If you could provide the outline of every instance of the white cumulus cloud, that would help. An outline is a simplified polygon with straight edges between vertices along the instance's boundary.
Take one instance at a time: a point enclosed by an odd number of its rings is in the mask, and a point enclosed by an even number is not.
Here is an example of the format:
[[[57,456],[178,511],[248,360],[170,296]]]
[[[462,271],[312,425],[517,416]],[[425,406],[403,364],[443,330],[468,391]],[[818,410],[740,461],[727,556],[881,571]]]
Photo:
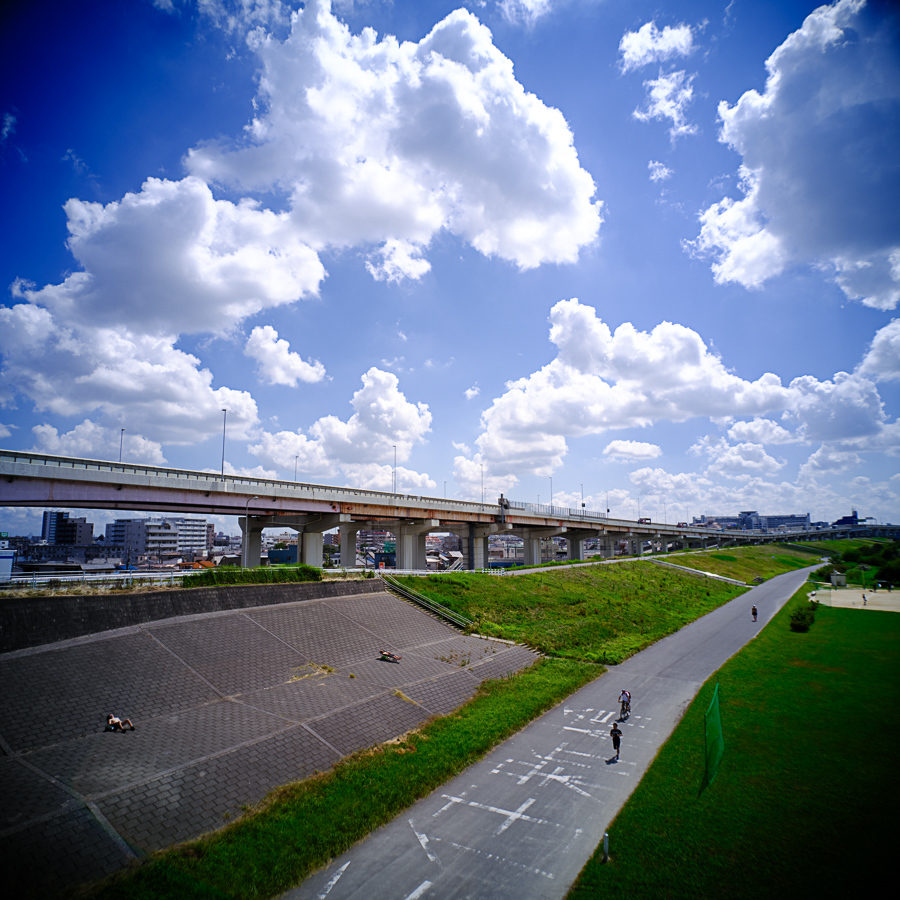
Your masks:
[[[278,337],[278,332],[271,326],[255,326],[245,346],[244,355],[257,360],[259,373],[270,385],[279,384],[296,387],[298,381],[313,383],[323,380],[326,374],[325,367],[318,361],[305,361],[296,353],[291,351],[289,342]]]
[[[732,446],[723,439],[716,441],[702,438],[691,450],[704,453],[711,459],[705,473],[709,476],[740,477],[745,476],[769,476],[774,474],[786,464],[783,460],[778,460],[766,453],[763,445],[750,442],[742,442]]]
[[[900,319],[893,319],[890,323],[879,330],[874,337],[866,354],[857,370],[858,374],[870,377],[877,381],[887,381],[900,380]]]
[[[82,267],[59,284],[20,291],[29,302],[47,308],[60,323],[100,321],[105,327],[120,326],[147,334],[225,332],[244,318],[271,307],[287,304],[316,292],[325,272],[315,252],[296,236],[286,215],[259,209],[250,200],[236,204],[214,198],[207,184],[190,176],[178,182],[149,178],[138,193],[129,193],[121,200],[104,205],[72,199],[66,203],[69,249]]]
[[[713,257],[715,280],[757,287],[791,265],[828,264],[846,295],[874,308],[893,309],[900,300],[900,170],[896,149],[900,143],[900,19],[895,6],[861,0],[841,0],[810,13],[800,29],[789,36],[766,61],[768,75],[764,92],[748,91],[732,106],[724,101],[719,104],[720,140],[741,154],[742,199],[725,198],[703,212],[698,240],[689,245],[693,252]]]
[[[603,449],[603,455],[619,461],[630,461],[654,459],[662,455],[662,449],[657,445],[651,443],[625,440],[613,440]]]
[[[429,265],[422,255],[437,231],[448,230],[488,256],[496,255],[526,269],[548,262],[575,262],[581,248],[595,241],[601,219],[592,178],[579,164],[570,129],[559,110],[548,107],[515,80],[511,61],[494,46],[490,31],[465,9],[453,11],[419,42],[399,42],[389,34],[379,39],[371,28],[355,35],[333,15],[326,0],[310,0],[293,18],[291,34],[283,41],[257,31],[253,45],[262,63],[257,116],[247,128],[247,139],[239,145],[212,143],[191,149],[186,162],[193,175],[243,190],[278,191],[288,196],[295,238],[315,248],[378,245],[368,270],[377,278],[421,277]]]
[[[786,429],[769,419],[758,417],[749,422],[738,422],[731,426],[728,431],[729,438],[738,442],[747,442],[763,444],[783,444],[795,441],[796,437]]]
[[[696,133],[697,125],[687,122],[686,111],[693,99],[693,82],[696,76],[688,74],[684,71],[677,71],[666,74],[661,71],[658,79],[645,81],[644,85],[647,90],[646,104],[643,109],[636,109],[632,116],[639,121],[662,120],[668,119],[671,123],[669,134],[673,142],[678,137]]]
[[[68,432],[60,434],[56,428],[46,424],[33,427],[32,432],[35,438],[34,452],[94,459],[118,460],[121,445],[122,461],[134,461],[163,466],[166,461],[159,443],[147,439],[139,435],[123,434],[120,429],[106,428],[87,419]]]
[[[637,32],[626,32],[620,42],[619,49],[621,56],[620,67],[624,73],[650,64],[690,55],[694,50],[692,29],[688,25],[666,26],[661,30],[656,27],[655,20],[644,24]]]
[[[554,4],[554,0],[497,0],[497,4],[507,19],[512,22],[523,22],[530,25],[534,24],[538,19],[550,12]]]
[[[646,426],[661,421],[681,422],[698,417],[754,416],[789,405],[792,395],[771,372],[750,383],[729,372],[694,330],[665,321],[649,332],[640,332],[627,322],[612,332],[592,308],[575,299],[558,302],[551,310],[550,340],[557,346],[558,356],[537,372],[507,384],[507,389],[482,415],[483,432],[478,439],[479,450],[493,474],[527,472],[549,476],[567,453],[567,439],[600,434],[613,430]]]
[[[880,433],[887,421],[883,402],[874,383],[868,379],[858,375],[838,371],[831,380],[821,381],[812,376],[801,376],[791,382],[790,389],[793,396],[789,416],[800,423],[799,433],[805,440],[828,441],[874,436]]]
[[[139,434],[157,443],[190,444],[221,431],[222,408],[227,408],[229,433],[236,437],[247,437],[259,422],[256,402],[249,393],[224,386],[213,388],[213,374],[201,365],[199,358],[174,347],[175,336],[145,334],[123,327],[105,327],[89,319],[83,324],[66,308],[58,315],[31,303],[22,303],[0,308],[0,354],[3,358],[2,379],[31,401],[37,410],[63,416],[87,414],[109,429],[126,423],[129,434]]]
[[[355,477],[363,478],[367,485],[390,489],[390,483],[384,484],[384,472],[392,469],[395,446],[398,462],[407,461],[415,445],[423,441],[430,430],[432,417],[427,404],[410,402],[400,389],[397,375],[371,367],[362,377],[363,385],[350,400],[354,413],[345,421],[333,415],[320,418],[309,427],[306,434],[299,431],[263,432],[259,442],[249,447],[250,452],[266,462],[288,471],[293,471],[295,460],[304,476],[333,476],[341,471],[349,483],[356,484]],[[405,483],[419,487],[435,486],[427,477],[405,469]]]
[[[662,163],[658,161],[648,161],[648,168],[650,180],[654,182],[658,182],[668,180],[673,175],[673,170]]]

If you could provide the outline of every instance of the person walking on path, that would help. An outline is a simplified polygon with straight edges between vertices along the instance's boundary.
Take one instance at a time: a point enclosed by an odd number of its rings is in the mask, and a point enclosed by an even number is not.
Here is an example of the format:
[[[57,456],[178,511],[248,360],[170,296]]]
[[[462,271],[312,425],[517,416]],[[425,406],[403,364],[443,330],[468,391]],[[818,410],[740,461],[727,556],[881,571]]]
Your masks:
[[[757,622],[758,611],[756,606],[754,604],[751,609],[752,619],[753,622]]]
[[[614,721],[610,733],[613,743],[613,747],[616,752],[615,760],[618,761],[620,752],[620,744],[622,732],[619,728],[617,723]]]
[[[866,595],[864,592],[862,595],[862,600],[864,608],[867,604],[867,600]]]

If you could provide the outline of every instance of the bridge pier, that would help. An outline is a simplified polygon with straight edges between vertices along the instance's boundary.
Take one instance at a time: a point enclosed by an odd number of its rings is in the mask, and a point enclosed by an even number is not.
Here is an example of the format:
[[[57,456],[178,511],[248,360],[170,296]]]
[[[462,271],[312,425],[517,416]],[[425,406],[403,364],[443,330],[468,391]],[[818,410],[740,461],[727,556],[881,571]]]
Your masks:
[[[427,519],[418,524],[398,526],[395,531],[396,547],[396,568],[400,569],[419,570],[427,570],[426,547],[426,539],[427,533],[437,530],[440,526],[440,519]]]
[[[584,560],[584,541],[597,535],[596,531],[583,530],[579,531],[574,530],[566,533],[567,547],[567,558],[571,560]]]
[[[468,570],[475,571],[489,567],[488,539],[490,535],[511,531],[513,527],[510,523],[494,523],[489,525],[480,525],[470,524],[466,541],[464,541],[465,553],[465,566]]]
[[[321,568],[323,565],[323,533],[342,523],[351,522],[350,514],[338,514],[308,515],[287,517],[266,515],[260,516],[239,517],[239,523],[242,533],[242,565],[247,568],[260,566],[262,537],[262,530],[267,527],[286,527],[298,532],[298,563]]]
[[[524,565],[529,566],[540,565],[542,561],[541,550],[541,539],[562,535],[568,531],[565,526],[546,528],[530,528],[513,530],[514,534],[521,535],[523,539]]]

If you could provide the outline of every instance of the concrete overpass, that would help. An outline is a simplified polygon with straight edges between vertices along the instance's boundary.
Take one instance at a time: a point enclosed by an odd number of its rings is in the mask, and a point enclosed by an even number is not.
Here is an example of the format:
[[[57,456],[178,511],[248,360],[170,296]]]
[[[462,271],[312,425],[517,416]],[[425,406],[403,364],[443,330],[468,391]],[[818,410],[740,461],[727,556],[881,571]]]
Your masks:
[[[584,540],[599,539],[602,554],[611,557],[618,542],[625,541],[629,552],[639,556],[647,545],[665,551],[672,547],[701,548],[714,545],[846,536],[871,530],[863,525],[835,530],[766,535],[754,532],[720,532],[697,526],[683,526],[608,518],[599,512],[501,500],[494,504],[252,477],[14,451],[0,450],[0,506],[76,508],[155,511],[182,514],[237,515],[243,535],[245,565],[259,565],[262,529],[269,527],[294,529],[298,534],[299,560],[305,564],[322,566],[323,532],[340,529],[342,559],[355,559],[357,533],[361,530],[388,530],[396,535],[398,569],[425,569],[425,536],[430,532],[449,532],[461,536],[468,569],[479,569],[488,565],[487,542],[491,534],[517,535],[524,540],[524,563],[531,565],[541,562],[541,538],[563,536],[567,539],[569,559],[584,559]]]

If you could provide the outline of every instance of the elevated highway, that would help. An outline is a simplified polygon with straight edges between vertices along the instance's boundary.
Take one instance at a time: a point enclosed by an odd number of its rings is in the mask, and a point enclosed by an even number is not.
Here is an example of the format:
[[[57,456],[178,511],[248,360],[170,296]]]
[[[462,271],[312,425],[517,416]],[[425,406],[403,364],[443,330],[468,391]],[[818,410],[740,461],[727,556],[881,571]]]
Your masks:
[[[468,568],[477,569],[487,566],[487,541],[491,535],[505,533],[523,538],[525,564],[539,564],[541,538],[566,536],[569,558],[582,559],[585,539],[599,539],[602,555],[613,556],[616,545],[625,540],[628,552],[640,555],[648,543],[662,550],[778,540],[824,539],[872,531],[866,526],[784,534],[712,531],[704,527],[614,519],[594,511],[524,503],[499,498],[496,504],[261,478],[14,451],[0,450],[0,506],[154,511],[181,514],[237,515],[243,535],[245,565],[259,565],[262,529],[271,527],[297,530],[300,562],[321,566],[323,532],[340,529],[342,559],[354,559],[359,530],[389,530],[397,536],[397,568],[425,569],[425,536],[430,532],[449,532],[461,536]]]

